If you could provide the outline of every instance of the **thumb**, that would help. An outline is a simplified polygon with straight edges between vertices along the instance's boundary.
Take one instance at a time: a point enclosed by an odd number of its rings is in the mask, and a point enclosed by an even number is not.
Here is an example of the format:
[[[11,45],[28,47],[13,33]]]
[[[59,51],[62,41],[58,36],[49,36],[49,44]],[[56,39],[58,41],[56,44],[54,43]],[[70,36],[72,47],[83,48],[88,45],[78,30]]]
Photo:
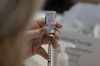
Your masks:
[[[44,34],[45,34],[46,30],[46,27],[44,27],[39,29],[28,31],[29,35],[32,39],[40,37]]]
[[[44,58],[48,60],[48,54],[44,48],[40,47],[37,51],[37,55],[38,54]]]

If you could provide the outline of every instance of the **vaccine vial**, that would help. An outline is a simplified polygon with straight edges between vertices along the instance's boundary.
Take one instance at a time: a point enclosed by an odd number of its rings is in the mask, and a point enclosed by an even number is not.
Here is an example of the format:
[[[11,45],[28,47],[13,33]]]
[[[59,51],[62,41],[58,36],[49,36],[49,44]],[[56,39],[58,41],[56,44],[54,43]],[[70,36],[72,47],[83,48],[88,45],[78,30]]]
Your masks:
[[[45,18],[47,29],[47,34],[50,34],[48,35],[53,34],[55,33],[55,29],[56,25],[55,27],[56,21],[56,12],[54,11],[47,11],[46,14]]]

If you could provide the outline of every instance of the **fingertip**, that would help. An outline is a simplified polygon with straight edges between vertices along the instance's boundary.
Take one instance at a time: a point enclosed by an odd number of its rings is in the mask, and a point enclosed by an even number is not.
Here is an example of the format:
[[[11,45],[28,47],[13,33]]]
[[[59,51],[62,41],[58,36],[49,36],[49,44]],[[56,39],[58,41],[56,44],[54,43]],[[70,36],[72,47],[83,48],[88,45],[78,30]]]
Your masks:
[[[60,36],[60,32],[58,30],[57,32],[56,30],[55,35],[56,40],[59,40]]]
[[[57,22],[56,25],[56,27],[61,29],[63,27],[61,23],[59,22]]]
[[[52,44],[53,48],[57,48],[57,41],[55,40],[51,42],[53,43]]]
[[[45,26],[45,18],[40,18],[42,19],[37,20],[37,22],[41,28],[42,27]]]

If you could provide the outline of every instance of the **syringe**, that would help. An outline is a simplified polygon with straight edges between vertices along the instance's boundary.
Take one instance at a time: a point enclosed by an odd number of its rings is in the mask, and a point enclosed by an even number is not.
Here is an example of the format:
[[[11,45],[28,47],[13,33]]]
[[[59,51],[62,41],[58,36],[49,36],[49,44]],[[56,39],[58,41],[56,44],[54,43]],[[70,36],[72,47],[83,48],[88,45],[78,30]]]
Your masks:
[[[48,48],[48,56],[49,54],[48,61],[48,66],[51,66],[51,43],[50,41]]]
[[[53,35],[55,32],[55,28],[56,20],[55,22],[56,16],[56,12],[54,11],[47,11],[46,13],[45,20],[47,28],[47,35],[51,37],[53,37]],[[49,57],[48,58],[48,66],[51,66],[51,42],[49,40],[48,53]]]

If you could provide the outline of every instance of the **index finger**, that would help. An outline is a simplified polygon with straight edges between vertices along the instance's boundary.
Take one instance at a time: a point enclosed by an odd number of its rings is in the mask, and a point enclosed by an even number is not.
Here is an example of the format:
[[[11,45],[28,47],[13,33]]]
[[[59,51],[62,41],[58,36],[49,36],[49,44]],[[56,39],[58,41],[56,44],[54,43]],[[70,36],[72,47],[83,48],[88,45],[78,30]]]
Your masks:
[[[46,19],[41,19],[36,22],[38,23],[40,27],[44,27],[46,25],[45,20]],[[62,29],[62,27],[61,23],[57,21],[56,23],[56,27],[60,29],[61,27]]]

